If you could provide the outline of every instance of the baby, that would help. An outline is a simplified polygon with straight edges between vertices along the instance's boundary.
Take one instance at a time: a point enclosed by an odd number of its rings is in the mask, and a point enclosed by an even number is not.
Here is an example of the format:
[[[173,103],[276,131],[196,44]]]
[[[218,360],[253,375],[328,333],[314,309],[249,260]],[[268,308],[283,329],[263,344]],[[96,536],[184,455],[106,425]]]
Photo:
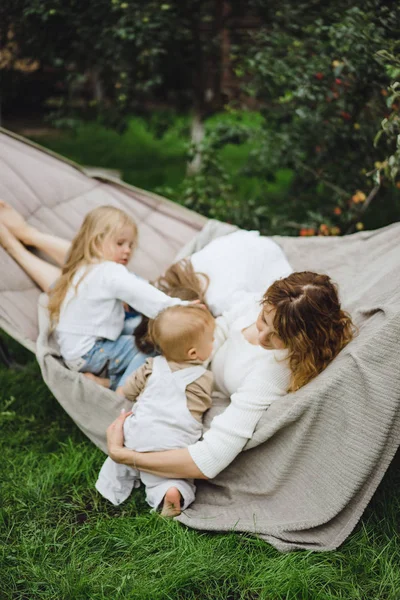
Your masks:
[[[147,359],[146,363],[128,378],[122,389],[124,396],[134,402],[132,413],[124,422],[125,447],[142,452],[167,450],[185,447],[198,441],[202,434],[202,415],[211,406],[212,374],[201,365],[212,354],[215,325],[214,319],[207,309],[194,305],[185,307],[177,305],[166,309],[149,322],[149,336],[162,355]],[[141,481],[146,485],[146,500],[155,510],[163,503],[161,514],[165,516],[176,516],[193,502],[195,495],[195,487],[192,480],[170,479],[139,471],[126,465],[117,464],[108,457],[100,472],[96,485],[97,491],[117,506],[129,496],[133,488],[139,486]]]

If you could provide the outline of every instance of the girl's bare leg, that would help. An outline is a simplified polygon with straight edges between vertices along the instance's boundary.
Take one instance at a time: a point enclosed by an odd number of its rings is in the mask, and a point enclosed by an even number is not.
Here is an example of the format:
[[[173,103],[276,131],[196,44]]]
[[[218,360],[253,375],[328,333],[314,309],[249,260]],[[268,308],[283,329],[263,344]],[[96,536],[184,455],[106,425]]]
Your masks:
[[[3,225],[0,220],[0,244],[8,253],[24,270],[35,282],[43,291],[48,292],[51,286],[61,273],[61,269],[44,261],[27,250],[24,246],[7,227]]]
[[[0,223],[6,226],[13,235],[21,242],[25,245],[33,246],[45,253],[61,266],[63,265],[70,248],[70,242],[54,235],[43,233],[28,224],[19,212],[5,202],[0,200]]]

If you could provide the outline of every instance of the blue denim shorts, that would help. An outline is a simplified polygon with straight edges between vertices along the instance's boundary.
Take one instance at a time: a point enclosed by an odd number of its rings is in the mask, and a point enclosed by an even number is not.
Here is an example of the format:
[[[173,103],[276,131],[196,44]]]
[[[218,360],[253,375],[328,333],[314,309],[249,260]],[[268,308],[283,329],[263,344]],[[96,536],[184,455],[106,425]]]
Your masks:
[[[79,372],[88,372],[98,375],[103,374],[110,379],[110,389],[114,390],[125,383],[127,377],[142,365],[150,355],[142,353],[137,347],[133,336],[133,332],[141,320],[141,316],[134,316],[126,319],[124,328],[119,337],[114,341],[104,339],[98,339],[90,350],[82,356],[82,360],[86,361],[79,367]]]

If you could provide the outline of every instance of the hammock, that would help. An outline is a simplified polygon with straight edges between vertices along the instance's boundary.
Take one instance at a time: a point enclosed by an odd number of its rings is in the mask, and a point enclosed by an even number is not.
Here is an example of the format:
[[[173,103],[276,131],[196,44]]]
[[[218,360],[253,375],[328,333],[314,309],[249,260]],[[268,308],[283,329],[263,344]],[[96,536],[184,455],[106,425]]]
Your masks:
[[[399,223],[376,231],[359,233],[341,238],[272,238],[280,245],[294,270],[311,270],[328,273],[338,284],[344,307],[350,311],[359,328],[359,334],[323,373],[297,392],[288,395],[268,409],[243,453],[213,481],[199,482],[196,502],[178,519],[189,526],[203,530],[252,532],[284,551],[300,548],[328,550],[339,546],[355,526],[381,480],[400,442],[400,372],[397,359],[400,342]],[[0,130],[0,150],[1,168],[0,196],[20,211],[28,223],[71,240],[88,211],[99,205],[114,204],[132,215],[139,225],[139,247],[129,267],[146,279],[154,279],[178,257],[189,255],[220,235],[226,235],[236,228],[206,219],[165,199],[110,178],[89,177],[80,167],[5,130]],[[77,373],[66,369],[49,335],[45,296],[13,260],[0,248],[1,281],[0,286],[0,327],[37,355],[44,380],[56,398],[85,434],[105,452],[105,428],[129,403]],[[206,426],[225,404],[219,400],[208,413]]]

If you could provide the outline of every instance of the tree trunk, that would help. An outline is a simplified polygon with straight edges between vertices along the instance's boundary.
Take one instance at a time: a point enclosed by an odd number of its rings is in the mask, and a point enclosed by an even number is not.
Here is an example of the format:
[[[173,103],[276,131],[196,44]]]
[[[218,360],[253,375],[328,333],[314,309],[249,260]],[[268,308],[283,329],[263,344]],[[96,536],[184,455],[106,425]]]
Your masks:
[[[202,158],[201,156],[200,145],[203,140],[205,135],[205,131],[203,118],[200,110],[195,110],[192,117],[191,126],[191,143],[196,147],[196,151],[194,157],[191,162],[188,163],[187,170],[187,175],[190,176],[197,174],[200,171]]]
[[[224,51],[223,44],[226,40],[224,36],[225,19],[229,16],[230,3],[225,0],[213,0],[213,22],[211,28],[205,29],[195,12],[191,13],[192,25],[192,32],[194,52],[194,64],[192,85],[193,107],[193,115],[191,125],[191,141],[196,149],[194,157],[187,167],[187,175],[194,175],[200,171],[202,162],[200,147],[205,135],[204,119],[222,107],[222,100],[221,87]]]
[[[91,70],[92,87],[93,93],[93,99],[97,101],[97,103],[101,105],[104,100],[104,90],[98,67]]]

